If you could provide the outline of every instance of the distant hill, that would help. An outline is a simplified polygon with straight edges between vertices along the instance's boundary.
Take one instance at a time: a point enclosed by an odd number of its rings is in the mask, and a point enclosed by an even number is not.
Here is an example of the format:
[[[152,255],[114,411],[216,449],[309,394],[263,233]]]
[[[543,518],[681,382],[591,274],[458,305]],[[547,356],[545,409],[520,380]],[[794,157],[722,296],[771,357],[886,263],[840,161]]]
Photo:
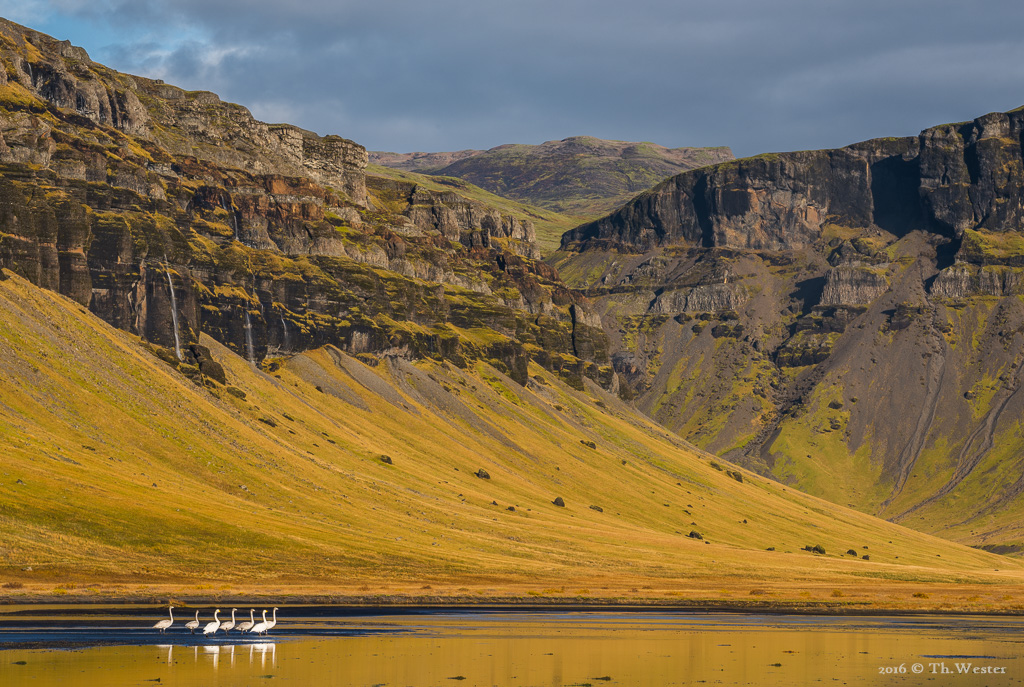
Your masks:
[[[595,217],[617,208],[634,195],[650,188],[666,178],[688,170],[733,159],[733,154],[728,147],[700,148],[689,147],[670,149],[653,143],[613,141],[584,136],[577,136],[538,145],[510,144],[486,150],[465,150],[456,152],[400,154],[370,151],[369,156],[372,163],[403,170],[462,178],[493,193],[570,215]]]

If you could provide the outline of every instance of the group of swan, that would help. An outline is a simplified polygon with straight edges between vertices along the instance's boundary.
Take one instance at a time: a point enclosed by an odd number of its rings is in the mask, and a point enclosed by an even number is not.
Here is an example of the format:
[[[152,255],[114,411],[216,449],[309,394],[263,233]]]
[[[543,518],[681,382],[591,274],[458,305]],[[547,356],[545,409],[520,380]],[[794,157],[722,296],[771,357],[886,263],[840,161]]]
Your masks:
[[[257,623],[254,619],[255,610],[250,608],[250,620],[237,623],[237,628],[242,633],[266,634],[277,625],[276,615],[278,608],[274,607],[273,612],[273,617],[270,621],[266,617],[267,610],[262,611],[262,622]],[[226,634],[236,627],[236,621],[235,616],[237,609],[233,608],[231,620],[219,621],[220,608],[214,612],[214,620],[206,624],[203,628],[203,635],[213,635],[220,630],[224,630]],[[169,618],[158,622],[152,627],[162,633],[173,624],[173,605],[169,610]],[[198,609],[194,620],[186,623],[185,627],[190,630],[193,635],[200,626]]]

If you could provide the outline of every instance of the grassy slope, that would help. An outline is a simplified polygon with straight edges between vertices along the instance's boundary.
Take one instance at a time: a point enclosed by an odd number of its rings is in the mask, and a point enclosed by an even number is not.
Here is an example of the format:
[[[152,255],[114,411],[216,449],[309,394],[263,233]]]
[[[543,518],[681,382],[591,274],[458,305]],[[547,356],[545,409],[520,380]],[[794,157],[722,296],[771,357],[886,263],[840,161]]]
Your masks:
[[[370,164],[366,171],[368,175],[398,180],[416,184],[435,191],[452,192],[534,223],[537,235],[537,243],[543,255],[548,255],[559,247],[562,234],[581,223],[596,218],[596,215],[569,215],[496,195],[464,180],[453,177],[433,176]]]
[[[0,579],[24,582],[32,592],[64,592],[68,583],[102,585],[171,584],[177,594],[210,587],[337,590],[431,584],[502,593],[587,587],[597,596],[640,591],[638,595],[723,596],[779,587],[781,597],[840,586],[890,604],[911,596],[897,581],[954,590],[946,582],[976,583],[1001,605],[1006,584],[1021,581],[1024,564],[966,548],[809,497],[747,473],[740,484],[670,434],[596,389],[577,394],[538,369],[529,388],[521,388],[487,367],[464,371],[433,363],[383,362],[374,369],[329,348],[294,357],[268,375],[209,340],[234,385],[247,393],[244,402],[221,387],[206,390],[179,376],[130,336],[106,325],[66,299],[14,277],[0,283],[0,446],[5,457],[0,473]],[[806,544],[822,544],[828,556],[799,551]],[[872,556],[870,562],[842,555],[849,547]],[[699,530],[711,544],[684,536]],[[491,479],[473,475],[482,467]],[[567,507],[551,505],[559,495]]]
[[[966,544],[1021,554],[1024,537],[1023,443],[1020,418],[1024,416],[1024,356],[1020,345],[1024,324],[1024,296],[973,296],[963,299],[928,298],[920,285],[920,237],[913,233],[900,239],[869,236],[893,259],[886,268],[891,286],[843,334],[800,331],[785,344],[793,347],[801,338],[833,342],[830,358],[819,366],[777,367],[769,352],[801,326],[788,304],[799,283],[813,274],[802,267],[807,255],[794,254],[793,264],[772,266],[748,256],[730,256],[729,265],[747,296],[739,316],[752,340],[776,341],[755,351],[743,338],[712,338],[713,319],[699,335],[691,328],[701,323],[645,316],[657,284],[643,291],[642,274],[631,279],[632,290],[594,297],[594,308],[605,316],[612,349],[639,352],[650,370],[650,387],[635,402],[641,410],[701,448],[746,462],[750,467],[817,496]],[[583,289],[612,283],[648,259],[657,260],[670,254],[665,250],[638,257],[598,251],[553,254],[549,259],[569,285]],[[997,264],[1019,253],[1012,238],[977,230],[964,237],[978,256],[997,263],[983,268],[994,282],[1015,279],[1020,268]],[[899,457],[908,444],[932,388],[941,390],[934,416],[920,442],[920,451],[901,490],[894,496]],[[789,411],[775,416],[772,387],[796,386],[814,374],[817,381],[790,397],[801,401]],[[916,307],[908,328],[892,331],[889,318],[901,302]],[[764,426],[775,427],[767,451],[745,452]],[[931,356],[942,351],[944,374],[931,385],[925,383],[930,370],[941,370]],[[829,226],[824,238],[855,236],[858,230]],[[965,472],[973,459],[978,464],[950,489],[955,474]],[[932,332],[932,311],[939,326]]]

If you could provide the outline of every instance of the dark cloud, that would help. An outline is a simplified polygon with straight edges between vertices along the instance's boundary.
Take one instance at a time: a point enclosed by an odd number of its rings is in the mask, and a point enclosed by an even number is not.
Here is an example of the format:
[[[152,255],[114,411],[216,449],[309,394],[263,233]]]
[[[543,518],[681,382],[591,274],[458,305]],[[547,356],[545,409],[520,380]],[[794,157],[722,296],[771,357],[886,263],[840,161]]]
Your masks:
[[[310,0],[290,7],[267,0],[177,0],[173,3],[144,0],[31,0],[48,21],[66,28],[68,17],[78,20],[81,34],[69,36],[116,69],[161,77],[189,88],[203,88],[250,107],[261,119],[290,121],[322,133],[339,133],[375,149],[406,151],[488,147],[507,142],[537,142],[579,134],[680,145],[731,145],[738,154],[841,145],[873,136],[912,134],[929,125],[1024,105],[1024,45],[1017,35],[1024,24],[1024,4],[990,0],[972,4],[939,0],[773,0],[683,0],[528,0],[488,1]]]

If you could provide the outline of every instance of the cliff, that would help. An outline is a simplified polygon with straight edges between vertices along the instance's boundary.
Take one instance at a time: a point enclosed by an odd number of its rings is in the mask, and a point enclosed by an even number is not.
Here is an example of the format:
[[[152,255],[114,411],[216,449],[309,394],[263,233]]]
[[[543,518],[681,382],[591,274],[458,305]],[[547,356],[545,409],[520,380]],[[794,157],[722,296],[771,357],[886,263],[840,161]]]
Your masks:
[[[1024,173],[1021,151],[1024,109],[1006,113],[993,113],[964,124],[939,126],[923,131],[918,137],[873,140],[834,150],[768,154],[704,168],[673,177],[605,218],[578,227],[563,236],[562,249],[610,248],[640,252],[659,246],[683,243],[707,247],[765,250],[796,250],[815,243],[829,224],[857,228],[877,228],[898,236],[919,229],[945,237],[960,238],[969,229],[1000,232],[1019,226],[1024,209],[1021,183]]]
[[[866,141],[840,149],[763,155],[688,171],[662,183],[607,216],[566,232],[552,262],[569,283],[592,299],[610,339],[612,363],[639,407],[692,442],[801,489],[917,527],[979,545],[1017,545],[1024,537],[1016,519],[1024,510],[1017,452],[1024,449],[1015,427],[1024,413],[1020,374],[1024,341],[1024,237],[1022,207],[1024,113],[1024,109],[926,129],[917,137]]]
[[[581,388],[584,375],[615,387],[601,331],[577,327],[570,309],[586,306],[561,283],[556,271],[539,261],[532,221],[459,195],[366,175],[366,149],[338,136],[320,136],[291,125],[260,123],[245,108],[203,91],[189,92],[162,82],[118,73],[91,61],[85,51],[9,22],[0,21],[0,266],[73,298],[112,324],[168,349],[175,364],[192,368],[202,363],[194,345],[205,332],[255,363],[332,343],[351,353],[446,359],[461,365],[487,359],[524,384],[528,362],[535,359]]]

